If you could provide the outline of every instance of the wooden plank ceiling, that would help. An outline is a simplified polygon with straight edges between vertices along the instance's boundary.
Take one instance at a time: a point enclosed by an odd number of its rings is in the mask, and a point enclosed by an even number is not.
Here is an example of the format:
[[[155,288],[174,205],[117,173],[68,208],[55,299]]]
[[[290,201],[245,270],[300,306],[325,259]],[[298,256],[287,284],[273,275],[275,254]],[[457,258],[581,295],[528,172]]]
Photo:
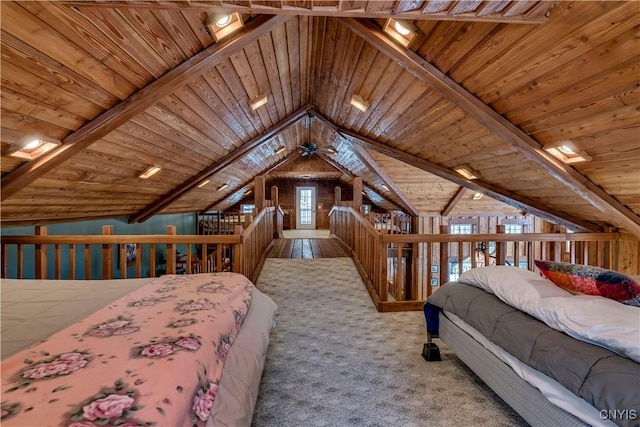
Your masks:
[[[638,76],[640,57],[638,30],[640,6],[637,2],[433,1],[296,1],[180,2],[163,0],[118,2],[2,2],[1,67],[2,225],[10,225],[90,218],[123,217],[138,221],[160,213],[177,213],[229,206],[244,198],[257,174],[298,179],[297,173],[347,182],[360,175],[373,199],[412,212],[442,213],[461,186],[487,194],[481,203],[461,202],[460,212],[531,212],[580,231],[613,226],[640,236],[640,134]],[[216,43],[205,25],[207,15],[220,10],[241,12],[246,26]],[[541,145],[569,139],[592,157],[592,161],[566,166],[544,154]],[[24,161],[7,155],[20,145],[38,135],[63,142],[61,146],[36,160]],[[382,30],[387,16],[409,19],[419,32],[407,49],[396,44]],[[298,147],[310,141],[322,148],[310,163],[298,156]],[[453,171],[464,163],[481,176],[470,182]],[[348,104],[354,93],[369,102],[365,113]],[[136,176],[152,164],[163,169],[146,181]],[[268,104],[253,111],[249,102],[266,92]]]

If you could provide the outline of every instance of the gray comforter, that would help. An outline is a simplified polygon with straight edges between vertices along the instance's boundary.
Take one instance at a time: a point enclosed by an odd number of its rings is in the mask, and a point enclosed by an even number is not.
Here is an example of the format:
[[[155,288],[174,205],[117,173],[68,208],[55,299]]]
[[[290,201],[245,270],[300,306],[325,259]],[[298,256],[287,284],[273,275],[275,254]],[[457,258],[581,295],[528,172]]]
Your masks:
[[[482,334],[488,339],[528,365],[552,378],[599,410],[608,411],[605,415],[611,420],[622,426],[640,426],[640,364],[604,348],[580,341],[553,329],[536,319],[506,304],[493,295],[473,286],[459,283],[449,283],[430,296],[427,302],[432,305],[455,314]]]

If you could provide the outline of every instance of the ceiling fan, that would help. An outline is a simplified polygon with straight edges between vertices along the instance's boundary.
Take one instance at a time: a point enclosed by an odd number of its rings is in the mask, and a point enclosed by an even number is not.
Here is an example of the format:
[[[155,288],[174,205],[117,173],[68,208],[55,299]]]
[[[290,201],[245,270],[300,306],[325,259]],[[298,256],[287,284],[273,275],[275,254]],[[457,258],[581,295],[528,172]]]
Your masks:
[[[312,114],[309,113],[306,120],[307,138],[306,137],[307,142],[303,144],[298,146],[298,151],[303,158],[311,158],[314,154],[325,151],[333,154],[337,152],[335,148],[330,146],[326,147],[318,147],[318,145],[311,141],[311,122]]]

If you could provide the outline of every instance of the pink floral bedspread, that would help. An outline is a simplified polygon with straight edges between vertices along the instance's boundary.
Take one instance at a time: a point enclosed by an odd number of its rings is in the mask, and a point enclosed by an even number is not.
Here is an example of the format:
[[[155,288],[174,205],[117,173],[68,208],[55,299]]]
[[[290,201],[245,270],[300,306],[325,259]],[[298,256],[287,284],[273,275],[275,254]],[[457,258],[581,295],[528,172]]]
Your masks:
[[[85,319],[55,334],[48,339],[2,361],[2,426],[43,426],[47,425],[81,427],[104,426],[203,426],[212,408],[226,356],[245,319],[251,300],[253,285],[245,276],[232,273],[213,273],[184,276],[178,275],[164,276],[96,312]]]

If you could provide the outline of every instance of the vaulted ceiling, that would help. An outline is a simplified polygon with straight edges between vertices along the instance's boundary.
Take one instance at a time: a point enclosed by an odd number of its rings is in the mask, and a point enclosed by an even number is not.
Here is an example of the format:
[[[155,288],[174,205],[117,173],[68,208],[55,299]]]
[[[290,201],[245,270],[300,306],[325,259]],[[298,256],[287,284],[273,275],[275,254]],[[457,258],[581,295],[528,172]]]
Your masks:
[[[339,179],[346,183],[360,175],[373,199],[415,213],[441,213],[459,196],[453,213],[496,212],[529,212],[579,231],[617,227],[640,236],[640,189],[639,2],[460,1],[168,1],[119,1],[1,2],[2,48],[1,78],[2,225],[8,225],[88,218],[126,217],[139,222],[156,214],[228,207],[241,199],[259,174],[288,179],[303,173],[313,179]],[[246,25],[216,42],[206,26],[207,16],[221,10],[240,12]],[[543,145],[569,139],[592,160],[567,166],[541,149]],[[405,49],[382,31],[389,16],[410,20],[418,34]],[[8,155],[35,136],[62,142],[57,148],[31,161]],[[298,147],[310,140],[322,149],[304,169]],[[370,104],[364,113],[349,104],[354,93]],[[468,164],[479,176],[469,181],[454,170]],[[163,169],[148,180],[136,177],[151,164]],[[268,103],[253,111],[251,101],[266,93]],[[474,191],[488,195],[481,202],[469,200]]]

